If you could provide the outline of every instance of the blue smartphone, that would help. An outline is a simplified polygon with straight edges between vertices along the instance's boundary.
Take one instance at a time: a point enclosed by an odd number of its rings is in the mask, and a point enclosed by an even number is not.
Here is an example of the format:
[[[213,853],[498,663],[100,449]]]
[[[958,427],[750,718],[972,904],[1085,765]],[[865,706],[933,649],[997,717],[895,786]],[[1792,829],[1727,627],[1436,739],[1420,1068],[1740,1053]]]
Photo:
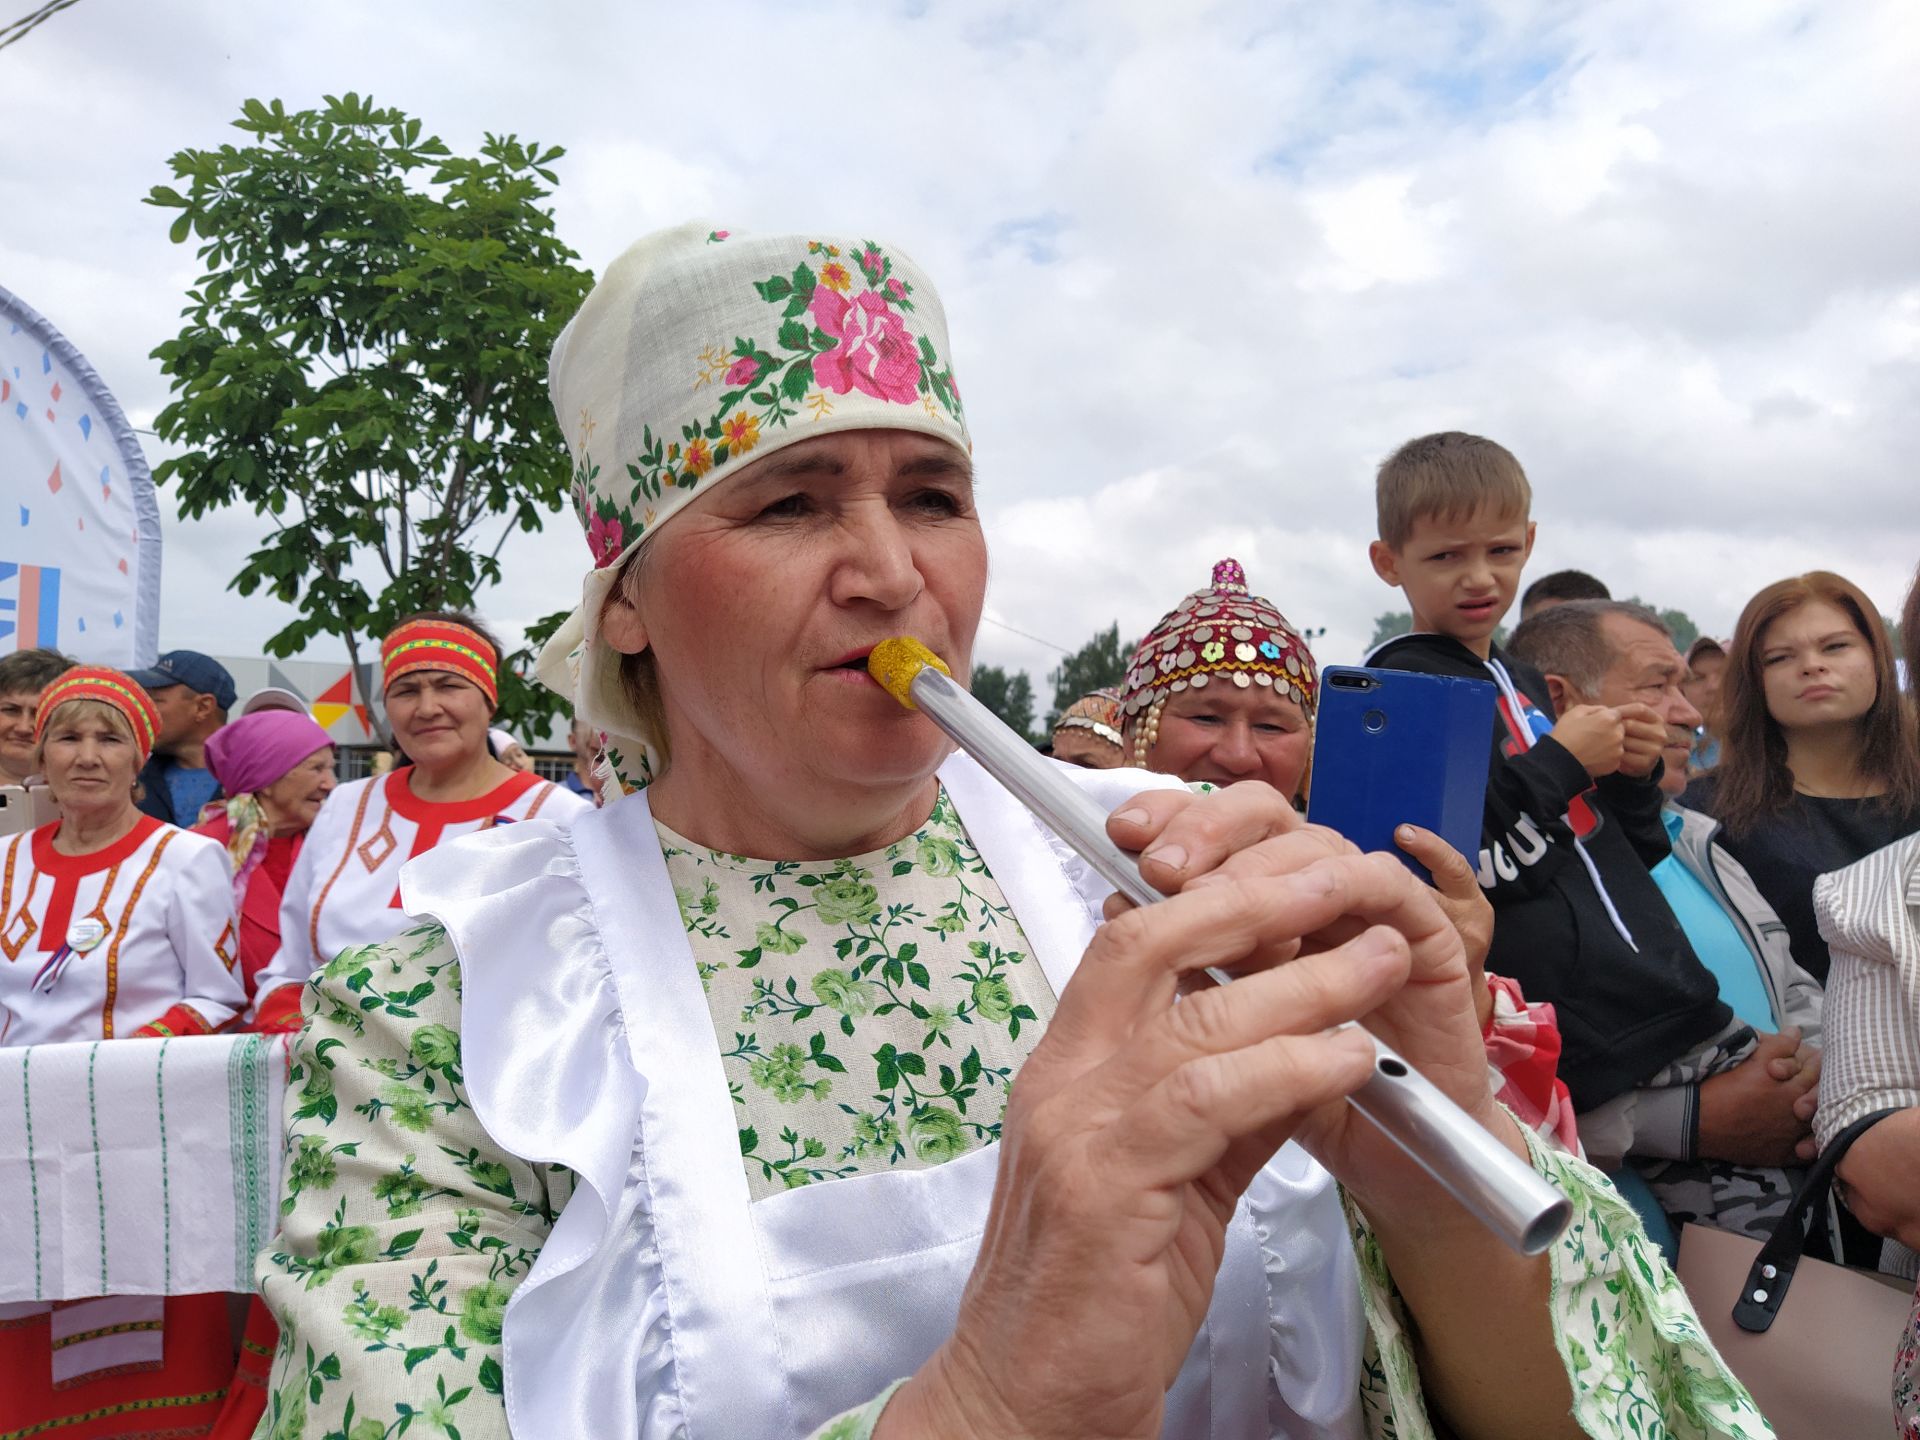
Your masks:
[[[1479,850],[1498,689],[1491,681],[1359,667],[1333,667],[1323,670],[1314,739],[1308,820],[1335,830],[1364,851],[1385,851],[1396,856],[1424,881],[1432,881],[1428,871],[1394,843],[1394,829],[1408,822],[1436,832],[1474,863]]]

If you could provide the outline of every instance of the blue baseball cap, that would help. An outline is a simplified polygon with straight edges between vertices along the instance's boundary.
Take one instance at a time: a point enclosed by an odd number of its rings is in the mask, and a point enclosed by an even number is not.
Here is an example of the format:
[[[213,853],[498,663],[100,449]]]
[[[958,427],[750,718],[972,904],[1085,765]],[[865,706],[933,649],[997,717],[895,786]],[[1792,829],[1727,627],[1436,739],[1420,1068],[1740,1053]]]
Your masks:
[[[237,692],[234,680],[226,668],[210,656],[189,650],[175,650],[161,655],[153,667],[129,672],[129,677],[148,692],[182,684],[197,693],[212,696],[221,710],[230,710],[235,702]]]

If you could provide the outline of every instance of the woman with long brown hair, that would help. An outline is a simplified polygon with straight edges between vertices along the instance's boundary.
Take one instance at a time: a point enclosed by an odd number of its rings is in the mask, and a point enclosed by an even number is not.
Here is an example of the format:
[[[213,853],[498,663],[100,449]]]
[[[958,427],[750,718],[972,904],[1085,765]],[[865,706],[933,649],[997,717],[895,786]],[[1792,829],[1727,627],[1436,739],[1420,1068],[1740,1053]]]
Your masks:
[[[1719,767],[1690,786],[1682,802],[1721,820],[1720,842],[1743,864],[1789,929],[1795,959],[1825,984],[1830,953],[1816,923],[1813,900],[1814,877],[1841,868],[1920,828],[1920,751],[1912,708],[1899,691],[1890,636],[1864,592],[1836,573],[1817,571],[1771,584],[1752,598],[1739,618],[1723,683],[1724,742]]]

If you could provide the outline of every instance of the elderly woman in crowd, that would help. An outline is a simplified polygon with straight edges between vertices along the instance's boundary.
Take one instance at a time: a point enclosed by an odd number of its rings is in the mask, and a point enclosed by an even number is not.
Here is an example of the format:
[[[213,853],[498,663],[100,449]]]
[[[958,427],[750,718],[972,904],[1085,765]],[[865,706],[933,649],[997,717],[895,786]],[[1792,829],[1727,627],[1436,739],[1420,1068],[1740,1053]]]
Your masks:
[[[1920,1268],[1920,1081],[1920,835],[1914,833],[1814,882],[1814,902],[1820,929],[1833,953],[1825,1003],[1826,1051],[1815,1122],[1815,1136],[1822,1149],[1848,1126],[1879,1111],[1894,1110],[1856,1140],[1836,1172],[1843,1200],[1864,1225],[1886,1240],[1880,1269],[1913,1280]],[[1914,1315],[1895,1362],[1894,1396],[1900,1440],[1920,1440],[1920,1293],[1916,1293]],[[1908,675],[1920,677],[1920,577],[1917,573],[1901,615]]]
[[[341,949],[386,938],[402,927],[398,875],[405,862],[456,836],[538,816],[565,820],[588,807],[579,797],[489,754],[489,722],[497,705],[498,645],[472,617],[454,612],[416,615],[398,624],[382,643],[384,704],[395,742],[412,763],[339,787],[320,808],[283,890],[279,953],[259,976],[255,1025],[263,1029],[293,1029],[299,1024],[300,984]]]
[[[289,692],[274,689],[250,697],[240,717],[208,737],[205,756],[224,798],[209,805],[195,831],[222,843],[232,869],[232,891],[239,918],[240,973],[250,1001],[256,992],[258,977],[280,949],[280,913],[283,894],[307,832],[336,783],[334,743]],[[238,1361],[225,1406],[211,1434],[215,1440],[240,1440],[250,1435],[265,1404],[267,1370],[278,1335],[269,1312],[256,1297],[250,1307]]]
[[[1269,600],[1250,594],[1241,564],[1229,557],[1215,565],[1210,586],[1187,596],[1142,639],[1129,663],[1121,691],[1130,764],[1189,780],[1226,785],[1249,779],[1261,780],[1296,802],[1302,801],[1312,750],[1312,729],[1318,690],[1318,670],[1305,640]]]
[[[1089,769],[1114,769],[1125,764],[1124,742],[1120,730],[1122,713],[1118,693],[1108,689],[1098,689],[1083,696],[1063,711],[1053,726],[1051,738],[1053,758]]]
[[[0,1047],[207,1033],[234,1018],[245,1003],[236,965],[236,920],[226,863],[218,844],[141,814],[135,806],[137,777],[150,753],[160,718],[142,688],[116,670],[79,666],[56,678],[40,696],[33,761],[61,807],[61,820],[7,841],[0,866]],[[67,1305],[0,1306],[0,1435],[152,1435],[157,1412],[176,1433],[202,1434],[218,1409],[232,1365],[225,1297],[111,1296]],[[5,1222],[23,1244],[22,1216]]]
[[[20,650],[0,658],[0,785],[21,786],[35,775],[34,763],[36,714],[42,691],[75,663],[55,650],[35,648]]]
[[[233,872],[233,890],[240,919],[241,976],[251,1000],[261,973],[279,951],[281,901],[308,831],[336,784],[334,743],[307,713],[269,707],[233,721],[207,740],[207,760],[225,798],[215,802],[194,832],[210,836],[225,847]]]
[[[1581,1163],[1530,1141],[1490,1095],[1460,933],[1401,864],[1355,854],[1258,784],[1203,797],[1136,772],[1073,771],[1171,900],[1095,923],[1110,892],[921,715],[901,709],[865,670],[876,642],[906,632],[967,673],[988,566],[942,311],[926,276],[891,246],[834,237],[746,238],[700,225],[649,236],[611,266],[555,348],[551,381],[596,565],[542,669],[607,736],[611,775],[644,788],[572,824],[502,827],[419,858],[402,878],[413,931],[339,956],[311,984],[289,1092],[289,1214],[257,1272],[284,1327],[268,1420],[287,1436],[424,1421],[472,1440],[587,1436],[900,1437],[1515,1435],[1766,1434],[1621,1201]],[[1550,1255],[1519,1259],[1464,1215],[1386,1140],[1337,1102],[1370,1072],[1366,1039],[1326,1027],[1363,1016],[1504,1143],[1568,1189],[1580,1218]],[[1182,974],[1215,963],[1244,976],[1174,1004]]]

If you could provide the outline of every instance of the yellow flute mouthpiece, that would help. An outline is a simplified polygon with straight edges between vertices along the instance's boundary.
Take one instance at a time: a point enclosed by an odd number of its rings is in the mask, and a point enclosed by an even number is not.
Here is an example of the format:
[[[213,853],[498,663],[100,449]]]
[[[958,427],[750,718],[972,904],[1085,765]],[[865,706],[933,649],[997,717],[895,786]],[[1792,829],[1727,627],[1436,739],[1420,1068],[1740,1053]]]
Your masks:
[[[908,709],[918,709],[910,695],[912,680],[923,670],[930,667],[950,676],[949,667],[923,643],[910,636],[900,636],[884,640],[875,646],[868,659],[868,674],[901,704]]]

